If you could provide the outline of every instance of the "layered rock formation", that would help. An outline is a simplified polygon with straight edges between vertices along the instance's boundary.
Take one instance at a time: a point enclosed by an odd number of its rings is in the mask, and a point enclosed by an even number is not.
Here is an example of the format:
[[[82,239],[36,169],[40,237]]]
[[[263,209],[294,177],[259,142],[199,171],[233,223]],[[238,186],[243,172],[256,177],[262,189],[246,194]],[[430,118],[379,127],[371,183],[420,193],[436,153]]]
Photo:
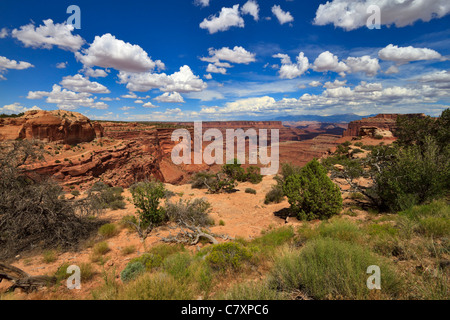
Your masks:
[[[396,124],[397,119],[400,114],[380,114],[374,117],[364,118],[360,120],[350,122],[348,125],[348,129],[344,131],[343,136],[352,136],[375,135],[379,135],[387,137],[391,137],[395,134]],[[425,117],[425,114],[408,114],[400,116],[417,117]]]
[[[74,144],[91,141],[98,137],[103,137],[103,127],[98,123],[93,123],[86,117],[79,113],[60,110],[54,111],[28,111],[22,117],[16,118],[6,118],[0,119],[0,141],[22,139],[36,139],[48,142],[56,142],[68,144]]]

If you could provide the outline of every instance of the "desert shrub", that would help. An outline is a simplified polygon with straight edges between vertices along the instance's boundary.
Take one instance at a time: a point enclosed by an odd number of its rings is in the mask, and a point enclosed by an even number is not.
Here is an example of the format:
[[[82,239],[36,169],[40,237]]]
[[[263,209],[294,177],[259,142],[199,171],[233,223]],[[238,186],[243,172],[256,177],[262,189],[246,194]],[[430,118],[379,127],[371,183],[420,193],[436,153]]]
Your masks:
[[[213,183],[214,178],[215,180],[215,175],[210,173],[204,172],[197,172],[193,177],[190,183],[191,183],[192,188],[201,189],[205,189],[209,188],[206,186],[214,184]]]
[[[132,195],[133,203],[137,209],[137,213],[140,220],[144,227],[144,228],[149,225],[158,225],[166,220],[166,216],[164,208],[160,206],[160,200],[165,197],[165,190],[164,186],[161,182],[151,181],[146,182],[141,182],[130,187],[130,191]]]
[[[93,247],[93,251],[94,255],[98,255],[100,256],[105,254],[109,252],[110,250],[109,246],[107,242],[101,242],[99,243],[98,243]]]
[[[136,252],[136,247],[134,245],[130,245],[130,246],[123,247],[121,250],[121,254],[125,256],[133,253]]]
[[[119,300],[189,300],[193,299],[192,291],[187,287],[182,285],[171,276],[164,273],[148,274],[146,273],[128,284],[118,296]]]
[[[93,203],[97,207],[101,210],[109,208],[113,210],[121,209],[125,209],[125,202],[123,201],[124,197],[122,196],[123,188],[117,187],[111,187],[106,184],[102,182],[96,182],[91,188],[88,192],[88,197],[91,198]]]
[[[272,186],[271,190],[265,195],[265,199],[264,203],[266,204],[273,203],[279,203],[283,201],[285,196],[283,191],[282,186],[281,186],[277,184],[277,185]]]
[[[98,231],[98,234],[104,238],[110,238],[118,234],[118,231],[116,225],[111,223],[109,223],[101,226]]]
[[[380,207],[396,212],[408,209],[414,205],[421,204],[439,197],[448,192],[450,185],[450,157],[448,152],[441,153],[435,140],[426,137],[423,146],[415,145],[398,149],[393,160],[379,173],[375,176],[376,192],[380,200]]]
[[[253,194],[255,195],[257,193],[255,189],[251,188],[246,188],[245,191],[245,193]]]
[[[51,263],[57,260],[56,254],[55,250],[45,250],[43,253],[43,262],[46,263]]]
[[[246,174],[244,169],[239,162],[238,159],[234,159],[231,163],[228,163],[222,166],[222,172],[232,179],[243,182],[244,181],[246,181]]]
[[[288,251],[278,257],[270,275],[270,285],[281,290],[289,292],[300,290],[315,299],[369,299],[372,295],[366,284],[368,276],[366,272],[369,266],[376,265],[381,268],[381,294],[386,298],[395,298],[399,296],[402,290],[402,282],[389,264],[366,249],[358,245],[329,238],[311,240],[300,250]]]
[[[72,195],[76,197],[80,195],[80,191],[76,190],[75,190],[71,192]]]
[[[134,230],[133,224],[135,225],[137,224],[137,220],[135,216],[133,215],[127,215],[123,217],[122,218],[120,222],[121,227],[130,229]]]
[[[127,282],[133,280],[140,275],[145,272],[146,268],[144,264],[143,263],[139,261],[134,261],[136,262],[131,262],[127,264],[126,268],[120,273],[120,277],[123,282]]]
[[[288,177],[283,187],[284,194],[288,197],[291,208],[298,218],[303,220],[322,219],[328,218],[340,212],[342,208],[342,199],[339,187],[333,183],[327,175],[326,169],[315,159],[301,169],[300,173]]]
[[[214,224],[214,220],[210,218],[209,214],[211,210],[211,204],[204,199],[184,200],[180,200],[176,203],[167,202],[165,206],[165,211],[168,218],[172,221],[177,222],[182,221],[190,225],[197,226],[208,226]]]
[[[5,259],[30,250],[39,249],[49,249],[58,247],[62,250],[71,249],[76,249],[79,244],[93,234],[97,229],[99,224],[97,220],[87,218],[97,213],[88,207],[83,207],[83,201],[70,201],[61,198],[62,192],[61,187],[51,180],[41,176],[27,174],[21,169],[21,165],[31,161],[38,161],[41,157],[39,144],[32,141],[23,140],[0,145],[0,259]]]
[[[163,261],[163,257],[161,257],[161,255],[150,253],[145,253],[139,257],[132,259],[129,264],[137,263],[137,262],[143,265],[147,271],[151,271],[152,269],[160,267]]]
[[[243,246],[237,243],[231,242],[220,244],[214,246],[211,250],[209,254],[206,258],[206,260],[211,267],[216,270],[225,271],[229,269],[237,270],[241,267],[244,262],[248,261],[252,257],[252,253],[247,249]]]
[[[163,270],[177,280],[185,280],[191,276],[192,276],[191,272],[190,267],[193,261],[191,254],[187,252],[183,252],[181,253],[177,253],[170,256],[165,259],[162,266]]]
[[[383,135],[380,135],[378,134],[374,136],[374,139],[381,140],[383,139]]]
[[[78,265],[80,269],[80,280],[83,281],[87,281],[91,280],[94,276],[95,272],[91,264],[87,263],[83,263],[79,265]],[[57,283],[59,283],[63,280],[69,279],[67,278],[71,276],[71,273],[67,273],[67,268],[68,270],[69,266],[73,265],[77,266],[76,262],[72,264],[68,262],[66,262],[61,265],[54,274],[55,277],[57,281]]]
[[[260,168],[255,166],[250,166],[246,169],[245,180],[243,181],[247,181],[250,182],[254,184],[257,184],[261,182],[263,177],[260,173]]]

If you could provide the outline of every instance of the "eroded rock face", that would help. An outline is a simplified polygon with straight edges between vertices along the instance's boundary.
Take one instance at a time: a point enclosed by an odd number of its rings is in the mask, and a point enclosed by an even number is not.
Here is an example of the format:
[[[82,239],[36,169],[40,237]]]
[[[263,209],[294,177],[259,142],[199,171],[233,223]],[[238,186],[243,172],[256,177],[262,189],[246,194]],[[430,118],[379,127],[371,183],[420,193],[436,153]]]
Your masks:
[[[350,122],[348,125],[348,129],[344,131],[343,136],[355,136],[379,134],[385,137],[392,137],[395,132],[396,126],[396,122],[399,114],[380,114],[374,117],[364,118],[360,120]],[[412,117],[425,117],[425,114],[408,114],[405,116]],[[376,134],[375,131],[379,131]]]
[[[103,136],[103,127],[98,123],[92,123],[89,119],[80,113],[60,110],[54,111],[28,111],[22,117],[16,118],[8,118],[0,119],[0,141],[22,139],[36,139],[48,142],[57,142],[71,145],[94,140],[95,138]]]

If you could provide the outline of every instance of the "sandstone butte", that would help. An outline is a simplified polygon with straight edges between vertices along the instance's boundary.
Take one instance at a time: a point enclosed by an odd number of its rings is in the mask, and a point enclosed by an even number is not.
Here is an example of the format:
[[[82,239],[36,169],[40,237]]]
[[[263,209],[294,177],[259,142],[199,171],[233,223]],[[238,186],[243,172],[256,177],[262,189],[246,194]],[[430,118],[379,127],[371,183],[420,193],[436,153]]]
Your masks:
[[[176,165],[171,162],[171,151],[177,142],[171,140],[172,131],[177,128],[186,128],[193,134],[193,123],[181,122],[164,123],[138,122],[131,123],[119,122],[92,122],[78,112],[60,111],[29,111],[23,117],[0,119],[0,140],[29,139],[38,139],[48,142],[45,148],[48,152],[44,161],[28,165],[28,169],[32,172],[52,177],[66,187],[85,189],[97,181],[101,180],[113,186],[129,187],[134,182],[153,178],[172,184],[179,184],[188,182],[192,174],[200,171],[221,169],[219,165],[209,166],[205,164]],[[280,141],[280,162],[302,166],[312,159],[325,156],[334,150],[338,144],[364,133],[365,128],[374,128],[383,134],[387,139],[395,129],[396,114],[383,114],[372,118],[368,118],[346,124],[337,124],[310,122],[294,123],[284,123],[277,121],[249,121],[203,122],[203,132],[209,128],[217,128],[225,133],[226,129],[279,129]],[[60,144],[65,144],[61,149]],[[203,148],[208,144],[204,143]]]
[[[60,110],[55,111],[28,111],[22,117],[16,118],[6,118],[0,119],[0,141],[8,140],[27,139],[36,139],[48,142],[55,142],[73,145],[83,142],[89,142],[95,139],[103,136],[103,128],[99,123],[90,121],[87,117],[79,113]]]

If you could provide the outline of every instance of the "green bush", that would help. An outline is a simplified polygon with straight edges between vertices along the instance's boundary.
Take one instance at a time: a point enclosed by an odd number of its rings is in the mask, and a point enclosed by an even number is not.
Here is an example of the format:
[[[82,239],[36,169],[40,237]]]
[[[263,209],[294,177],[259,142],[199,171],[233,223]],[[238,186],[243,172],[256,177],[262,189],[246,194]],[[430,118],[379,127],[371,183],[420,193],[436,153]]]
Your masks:
[[[98,243],[93,247],[93,251],[94,255],[99,255],[97,256],[103,255],[109,252],[110,250],[109,246],[107,242],[101,242],[99,243]]]
[[[265,204],[274,203],[279,203],[283,201],[285,196],[283,191],[282,186],[278,185],[274,185],[269,192],[265,195],[265,198],[264,202]]]
[[[435,140],[429,138],[425,138],[423,146],[414,145],[409,147],[399,148],[394,155],[394,158],[375,178],[376,191],[379,197],[382,208],[397,212],[410,208],[415,205],[424,203],[442,196],[449,190],[450,184],[450,153],[440,153],[439,148]]]
[[[120,275],[121,279],[123,282],[127,282],[133,280],[140,275],[145,272],[146,268],[144,264],[142,262],[136,261],[135,262],[131,262],[127,264],[126,268],[122,271]]]
[[[224,271],[230,269],[237,270],[241,267],[244,262],[249,260],[252,256],[251,252],[241,245],[237,243],[231,242],[220,244],[214,246],[211,250],[209,254],[206,258],[206,260],[212,268],[217,270]]]
[[[305,247],[300,250],[290,251],[277,258],[270,275],[270,284],[280,290],[289,292],[300,290],[314,299],[370,299],[372,293],[367,287],[366,283],[369,276],[366,272],[369,266],[376,265],[381,268],[381,289],[380,294],[385,298],[397,298],[402,290],[402,283],[398,276],[387,263],[370,252],[365,248],[358,245],[329,238],[311,240]]]
[[[251,188],[246,188],[245,191],[245,193],[253,194],[255,195],[257,193],[255,189]]]
[[[111,223],[109,223],[101,226],[98,231],[98,234],[104,238],[110,238],[118,234],[118,231],[116,225]]]
[[[160,206],[160,200],[165,197],[165,190],[164,185],[160,182],[150,181],[152,182],[143,182],[133,185],[130,189],[134,205],[136,206],[138,215],[141,221],[144,226],[144,228],[149,225],[158,225],[166,220],[166,216],[164,208]]]
[[[292,210],[296,213],[298,218],[304,220],[322,219],[329,218],[334,215],[339,213],[342,209],[342,198],[339,187],[333,183],[331,179],[327,176],[327,171],[315,158],[301,169],[300,173],[289,176],[283,186],[283,192],[288,198]]]

